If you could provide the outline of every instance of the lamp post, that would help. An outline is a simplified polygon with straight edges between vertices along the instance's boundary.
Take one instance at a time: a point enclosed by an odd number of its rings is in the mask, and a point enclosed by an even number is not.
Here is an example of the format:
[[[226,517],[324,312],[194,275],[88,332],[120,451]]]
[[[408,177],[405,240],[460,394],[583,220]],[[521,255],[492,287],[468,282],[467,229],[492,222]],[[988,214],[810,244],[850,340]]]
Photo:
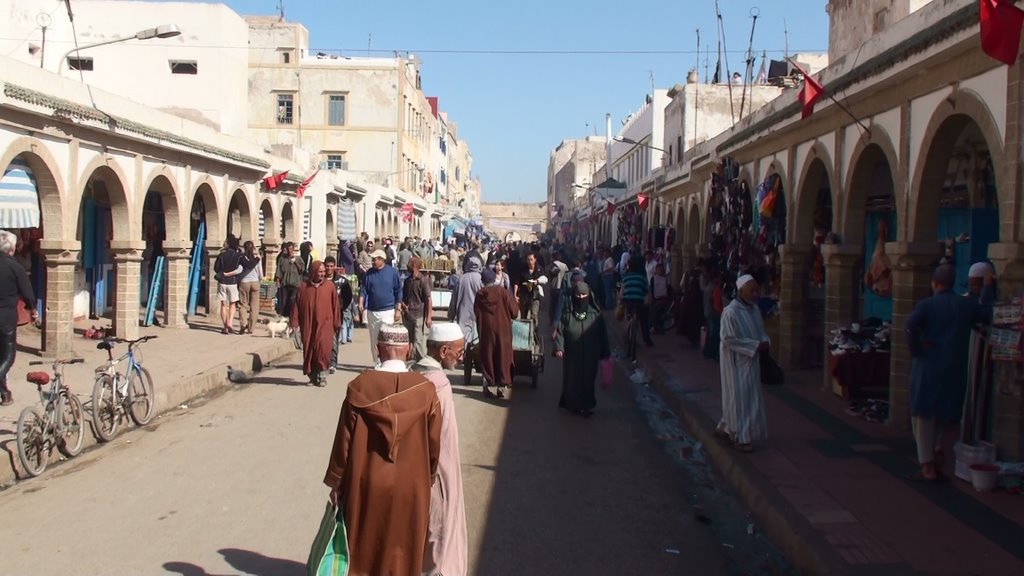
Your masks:
[[[58,62],[58,73],[62,75],[64,67],[63,65],[72,54],[76,54],[83,50],[127,41],[134,40],[147,40],[155,38],[164,39],[179,36],[181,33],[180,29],[174,24],[168,24],[142,30],[131,36],[121,37],[109,40],[77,47],[66,52]]]
[[[638,146],[647,148],[667,154],[668,152],[662,149],[649,144],[642,143],[628,138],[622,137],[615,137],[614,140],[620,142],[627,144],[633,145],[634,147]]]

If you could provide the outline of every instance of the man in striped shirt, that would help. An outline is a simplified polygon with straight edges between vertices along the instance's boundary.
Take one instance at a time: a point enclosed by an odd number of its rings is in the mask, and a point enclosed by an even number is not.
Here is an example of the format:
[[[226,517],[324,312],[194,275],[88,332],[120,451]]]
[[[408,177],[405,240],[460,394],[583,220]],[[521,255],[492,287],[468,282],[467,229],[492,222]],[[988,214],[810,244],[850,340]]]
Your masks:
[[[641,327],[641,333],[645,344],[649,347],[653,346],[650,333],[650,314],[648,305],[649,295],[649,285],[644,260],[641,256],[635,256],[629,261],[628,272],[623,276],[620,299],[627,312],[638,316]]]
[[[753,443],[765,439],[767,434],[765,409],[761,388],[760,354],[769,352],[770,344],[758,306],[759,285],[751,275],[743,275],[737,281],[738,296],[723,311],[721,318],[720,366],[723,414],[716,431],[718,435],[731,439],[737,449],[744,452],[751,452]]]

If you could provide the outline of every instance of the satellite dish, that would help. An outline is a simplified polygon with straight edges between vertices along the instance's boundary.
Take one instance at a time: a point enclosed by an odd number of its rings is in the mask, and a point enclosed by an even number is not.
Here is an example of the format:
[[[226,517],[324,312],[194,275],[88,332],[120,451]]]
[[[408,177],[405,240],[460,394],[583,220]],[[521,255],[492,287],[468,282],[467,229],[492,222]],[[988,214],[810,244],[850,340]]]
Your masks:
[[[43,28],[49,27],[52,21],[52,19],[50,15],[44,12],[40,12],[36,17],[36,21],[37,25]]]

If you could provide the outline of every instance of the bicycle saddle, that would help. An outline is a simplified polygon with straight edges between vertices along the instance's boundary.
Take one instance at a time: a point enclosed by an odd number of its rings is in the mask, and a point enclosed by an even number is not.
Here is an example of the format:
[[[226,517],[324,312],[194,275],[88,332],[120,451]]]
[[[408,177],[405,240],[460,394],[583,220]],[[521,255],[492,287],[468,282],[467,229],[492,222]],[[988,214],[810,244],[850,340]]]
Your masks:
[[[112,350],[115,345],[115,341],[105,340],[97,344],[97,349],[104,350]]]
[[[50,381],[50,374],[46,372],[38,371],[36,372],[29,372],[26,376],[26,380],[39,386],[47,385]]]

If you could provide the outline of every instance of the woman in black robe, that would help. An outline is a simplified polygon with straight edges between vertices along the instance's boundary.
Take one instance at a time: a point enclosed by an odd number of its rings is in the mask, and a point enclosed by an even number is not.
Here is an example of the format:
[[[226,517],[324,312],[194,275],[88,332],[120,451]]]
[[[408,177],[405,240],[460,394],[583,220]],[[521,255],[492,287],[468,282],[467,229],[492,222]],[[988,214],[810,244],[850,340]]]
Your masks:
[[[694,346],[699,346],[701,341],[701,328],[705,323],[703,311],[703,294],[701,288],[701,272],[699,268],[686,272],[682,283],[683,293],[681,317],[677,325],[679,334],[687,337]]]
[[[585,417],[591,416],[596,405],[595,388],[600,362],[610,357],[610,346],[603,315],[590,303],[591,297],[590,286],[583,281],[574,285],[571,305],[563,311],[562,319],[555,333],[554,344],[554,355],[563,360],[563,383],[559,407]]]

